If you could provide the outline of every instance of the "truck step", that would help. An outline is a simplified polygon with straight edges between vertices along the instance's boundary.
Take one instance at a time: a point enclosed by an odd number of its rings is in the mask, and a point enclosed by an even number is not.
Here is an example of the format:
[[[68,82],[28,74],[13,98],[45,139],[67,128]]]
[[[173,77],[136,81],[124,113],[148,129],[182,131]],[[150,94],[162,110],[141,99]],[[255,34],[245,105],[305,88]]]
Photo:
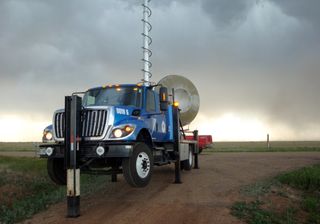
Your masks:
[[[167,165],[171,163],[170,161],[165,161],[167,162],[156,162],[153,164],[159,166],[166,165]]]
[[[170,151],[174,151],[173,147],[154,147],[153,149],[157,151],[165,151],[163,150],[170,152]]]

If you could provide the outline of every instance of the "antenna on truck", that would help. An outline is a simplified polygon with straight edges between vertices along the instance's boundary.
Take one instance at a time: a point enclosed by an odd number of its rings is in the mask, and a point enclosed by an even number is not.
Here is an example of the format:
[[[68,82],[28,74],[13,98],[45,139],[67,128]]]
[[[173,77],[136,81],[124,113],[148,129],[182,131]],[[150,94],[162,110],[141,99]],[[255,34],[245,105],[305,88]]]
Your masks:
[[[142,70],[143,72],[143,80],[142,80],[145,86],[149,86],[150,84],[150,79],[152,76],[152,72],[151,74],[150,69],[152,66],[152,62],[148,59],[152,56],[152,52],[149,48],[152,42],[152,38],[149,36],[149,32],[152,30],[152,26],[150,22],[149,21],[150,16],[151,18],[152,11],[149,7],[149,2],[152,0],[144,0],[144,3],[142,4],[143,10],[143,17],[141,21],[143,22],[143,34],[142,32],[143,40],[143,48],[142,46],[143,52],[143,58],[142,60],[144,65]]]

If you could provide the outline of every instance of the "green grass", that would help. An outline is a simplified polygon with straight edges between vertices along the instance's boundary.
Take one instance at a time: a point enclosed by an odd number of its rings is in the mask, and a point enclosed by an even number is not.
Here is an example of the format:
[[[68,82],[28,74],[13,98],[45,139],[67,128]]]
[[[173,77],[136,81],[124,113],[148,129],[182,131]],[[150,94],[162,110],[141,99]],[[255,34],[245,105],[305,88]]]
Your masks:
[[[309,213],[308,223],[313,223],[320,224],[320,164],[315,165],[308,167],[302,168],[291,172],[279,175],[277,178],[281,183],[288,185],[292,187],[304,191],[303,198],[301,204],[302,209]]]
[[[210,148],[204,150],[204,153],[209,152],[207,153],[220,152],[273,152],[302,151],[320,151],[320,141],[276,141],[270,142],[271,147],[268,150],[266,142],[260,142],[214,142]],[[35,151],[40,143],[26,142],[0,142],[0,151]]]
[[[249,202],[237,202],[233,205],[231,214],[239,218],[240,219],[245,221],[250,224],[293,224],[297,222],[294,219],[295,210],[291,208],[286,209],[283,213],[279,214],[275,213],[275,211],[271,211],[263,209],[260,207],[264,204],[262,201],[256,200],[257,201]]]
[[[40,143],[30,142],[0,142],[0,151],[35,151],[37,147]]]
[[[262,195],[269,193],[272,186],[278,186],[279,184],[279,182],[275,179],[267,179],[265,180],[257,181],[256,183],[246,186],[244,186],[241,190],[241,194],[251,197],[257,197],[257,198]]]
[[[240,193],[250,199],[249,202],[245,201],[236,202],[231,209],[232,214],[247,223],[297,223],[320,224],[320,164],[319,164],[284,173],[270,179],[264,181],[260,181],[254,184],[244,187]],[[274,206],[270,200],[270,195],[276,195],[278,199],[287,201],[287,206],[281,213],[277,210],[273,210]],[[303,223],[296,211],[303,211]]]
[[[46,173],[46,168],[45,170],[46,164],[46,160],[42,159],[35,158],[17,157],[8,157],[0,156],[0,171],[3,170],[8,170],[12,171],[23,172],[28,171],[28,173],[30,173],[41,174]]]
[[[280,182],[288,185],[301,190],[309,191],[313,192],[319,190],[320,190],[320,163],[319,165],[315,165],[310,167],[307,167],[300,169],[287,173],[280,175],[277,178]]]
[[[46,160],[35,158],[24,158],[0,157],[0,223],[13,223],[21,221],[46,208],[51,204],[61,201],[66,197],[66,186],[56,186],[48,177],[46,170]],[[98,190],[105,186],[107,180],[105,176],[101,176],[81,175],[81,191],[82,195],[88,194],[94,190]]]
[[[289,152],[312,151],[320,151],[320,141],[275,141],[270,143],[270,148],[268,149],[266,142],[214,142],[210,148],[204,150],[204,152],[212,153],[215,152]]]

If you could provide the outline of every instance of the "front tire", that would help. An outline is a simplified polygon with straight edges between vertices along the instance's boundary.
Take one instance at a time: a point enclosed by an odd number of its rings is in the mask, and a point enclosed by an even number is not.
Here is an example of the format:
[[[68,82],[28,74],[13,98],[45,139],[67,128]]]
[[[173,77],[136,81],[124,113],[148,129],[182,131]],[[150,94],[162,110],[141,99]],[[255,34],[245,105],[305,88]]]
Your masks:
[[[64,160],[62,159],[52,158],[48,158],[47,163],[47,169],[50,179],[58,185],[66,185],[66,171],[64,168]]]
[[[132,156],[128,158],[124,158],[122,162],[122,165],[124,177],[128,184],[132,186],[133,187],[143,187],[147,186],[151,179],[153,168],[153,160],[151,152],[149,146],[144,143],[138,143],[134,145]]]

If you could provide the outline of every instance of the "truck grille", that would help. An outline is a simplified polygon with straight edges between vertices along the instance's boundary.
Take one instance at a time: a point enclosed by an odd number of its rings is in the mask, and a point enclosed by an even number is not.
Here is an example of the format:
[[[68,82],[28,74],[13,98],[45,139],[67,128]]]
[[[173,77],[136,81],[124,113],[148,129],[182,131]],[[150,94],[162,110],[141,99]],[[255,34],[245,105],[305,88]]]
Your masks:
[[[58,138],[64,138],[65,122],[65,113],[63,112],[59,112],[61,113],[56,113],[55,115],[54,122],[54,126],[55,136]]]
[[[107,111],[105,110],[85,110],[84,113],[82,124],[82,137],[99,137],[103,134],[106,127],[107,113]]]
[[[82,113],[81,125],[82,131],[82,137],[102,137],[106,127],[107,115],[107,111],[105,110],[83,110]],[[65,113],[63,112],[59,112],[55,114],[54,121],[54,125],[55,136],[59,139],[64,138],[65,134]]]

